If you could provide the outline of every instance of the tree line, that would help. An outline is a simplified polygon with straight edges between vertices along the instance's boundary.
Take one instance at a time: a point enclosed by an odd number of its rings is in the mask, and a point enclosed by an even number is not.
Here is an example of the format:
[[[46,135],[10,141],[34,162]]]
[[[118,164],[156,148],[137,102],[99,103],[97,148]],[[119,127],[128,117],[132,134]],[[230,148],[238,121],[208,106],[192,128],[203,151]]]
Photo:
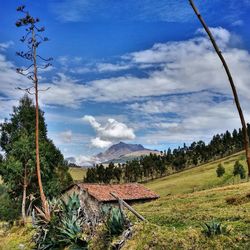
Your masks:
[[[152,154],[128,161],[125,163],[116,165],[112,162],[106,167],[102,164],[98,164],[93,167],[88,169],[84,181],[91,183],[109,183],[132,182],[145,181],[156,178],[176,172],[181,171],[189,167],[194,167],[235,153],[244,149],[242,129],[234,129],[231,134],[228,130],[224,133],[214,135],[210,142],[207,145],[203,140],[191,143],[189,147],[185,144],[181,147],[172,150],[170,149],[160,152],[160,154]],[[248,135],[250,135],[250,125],[247,124]]]

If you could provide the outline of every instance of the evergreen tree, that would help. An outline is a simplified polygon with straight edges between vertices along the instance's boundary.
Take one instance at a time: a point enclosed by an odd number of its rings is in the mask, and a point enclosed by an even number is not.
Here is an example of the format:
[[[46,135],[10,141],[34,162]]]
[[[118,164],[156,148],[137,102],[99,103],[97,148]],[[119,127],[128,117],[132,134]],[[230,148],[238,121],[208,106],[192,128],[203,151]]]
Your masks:
[[[0,145],[5,154],[5,158],[0,166],[0,174],[9,191],[12,198],[19,202],[22,200],[22,216],[25,217],[25,213],[27,197],[39,197],[39,192],[37,188],[36,161],[35,130],[35,121],[36,117],[35,112],[35,107],[30,98],[26,94],[20,101],[18,106],[13,108],[13,112],[10,118],[0,125],[1,136],[0,141]],[[39,115],[40,131],[39,129],[40,139],[39,143],[40,149],[41,171],[42,180],[44,184],[44,190],[47,196],[51,198],[57,195],[73,181],[68,171],[68,166],[59,150],[47,136],[47,129],[44,118],[43,112],[39,109]]]
[[[225,168],[223,167],[221,163],[220,163],[217,168],[216,170],[217,176],[218,177],[222,177],[223,176],[225,172]]]
[[[246,176],[246,171],[243,166],[243,165],[238,162],[240,161],[236,161],[234,165],[233,174],[235,176],[239,175],[241,179],[244,179]]]

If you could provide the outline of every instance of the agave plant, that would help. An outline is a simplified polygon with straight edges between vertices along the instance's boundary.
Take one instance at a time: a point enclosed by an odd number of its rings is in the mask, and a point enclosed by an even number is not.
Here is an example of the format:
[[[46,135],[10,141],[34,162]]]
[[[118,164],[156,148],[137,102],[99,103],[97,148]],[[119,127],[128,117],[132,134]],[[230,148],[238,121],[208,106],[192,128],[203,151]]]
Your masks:
[[[106,219],[105,220],[105,225],[110,235],[111,236],[115,236],[119,235],[126,229],[127,225],[127,221],[124,217],[119,208],[113,207],[103,207],[103,213]]]
[[[83,226],[85,219],[84,213],[81,208],[79,199],[78,195],[74,194],[69,196],[67,200],[54,200],[50,203],[51,215],[51,221],[49,222],[44,221],[38,214],[35,217],[35,224],[37,228],[37,235],[35,236],[35,240],[37,244],[37,248],[41,250],[50,249],[62,249],[67,246],[70,249],[87,249],[87,242],[85,238],[83,232]]]
[[[230,229],[226,226],[219,222],[212,221],[212,222],[202,224],[203,229],[203,233],[208,237],[211,237],[217,235],[228,234],[230,233]]]

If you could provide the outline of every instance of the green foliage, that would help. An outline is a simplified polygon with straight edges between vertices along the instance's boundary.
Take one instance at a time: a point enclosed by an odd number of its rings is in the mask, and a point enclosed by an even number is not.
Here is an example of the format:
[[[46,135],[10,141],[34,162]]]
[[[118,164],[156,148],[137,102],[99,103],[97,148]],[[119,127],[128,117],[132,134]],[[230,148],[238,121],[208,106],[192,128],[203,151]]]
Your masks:
[[[18,204],[13,200],[11,198],[7,192],[6,187],[5,187],[2,185],[0,185],[0,221],[12,221],[18,218],[20,213]]]
[[[105,225],[111,237],[120,235],[126,228],[126,220],[122,214],[119,208],[115,207],[103,207],[103,213],[106,219],[105,220]]]
[[[0,165],[0,174],[4,183],[7,185],[9,192],[19,203],[22,195],[24,169],[27,168],[27,195],[33,194],[33,195],[38,196],[37,181],[35,163],[36,163],[35,140],[35,107],[30,98],[26,94],[20,101],[18,106],[13,108],[10,120],[5,120],[0,126],[1,137],[0,138],[0,146],[5,153],[5,157]],[[40,138],[39,142],[40,150],[41,172],[45,193],[50,198],[57,195],[73,181],[68,171],[68,166],[59,150],[47,136],[47,129],[43,112],[39,109],[39,134]]]
[[[211,222],[202,224],[203,231],[202,232],[208,237],[212,237],[216,235],[226,235],[230,233],[230,231],[227,226],[222,225],[222,223],[217,222],[213,221]]]
[[[36,244],[38,249],[63,249],[64,247],[68,247],[71,249],[87,249],[87,242],[83,233],[83,224],[85,217],[82,210],[80,205],[80,201],[78,195],[74,194],[68,197],[67,201],[54,199],[50,202],[51,212],[51,221],[48,223],[41,218],[36,214],[35,221],[37,229],[37,233],[35,237]]]
[[[235,163],[233,171],[233,175],[235,176],[239,175],[241,179],[244,179],[246,176],[246,171],[243,166],[244,165],[240,164],[238,160],[235,162]]]
[[[225,172],[225,168],[223,167],[221,163],[220,163],[217,168],[216,170],[217,176],[218,177],[222,177],[223,176]]]

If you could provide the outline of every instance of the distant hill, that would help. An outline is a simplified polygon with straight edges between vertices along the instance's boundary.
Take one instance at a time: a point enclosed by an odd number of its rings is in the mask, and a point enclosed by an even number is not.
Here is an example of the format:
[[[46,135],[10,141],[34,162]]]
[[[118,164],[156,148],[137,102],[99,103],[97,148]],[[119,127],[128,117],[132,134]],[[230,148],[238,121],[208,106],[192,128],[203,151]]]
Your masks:
[[[159,153],[159,151],[147,149],[145,148],[140,144],[128,144],[123,142],[119,142],[119,143],[113,145],[104,152],[96,155],[95,158],[99,159],[100,162],[108,162],[112,161],[116,163],[120,162],[118,163],[126,162],[126,160],[130,160],[136,158],[137,158],[143,155],[147,155],[151,153]]]

